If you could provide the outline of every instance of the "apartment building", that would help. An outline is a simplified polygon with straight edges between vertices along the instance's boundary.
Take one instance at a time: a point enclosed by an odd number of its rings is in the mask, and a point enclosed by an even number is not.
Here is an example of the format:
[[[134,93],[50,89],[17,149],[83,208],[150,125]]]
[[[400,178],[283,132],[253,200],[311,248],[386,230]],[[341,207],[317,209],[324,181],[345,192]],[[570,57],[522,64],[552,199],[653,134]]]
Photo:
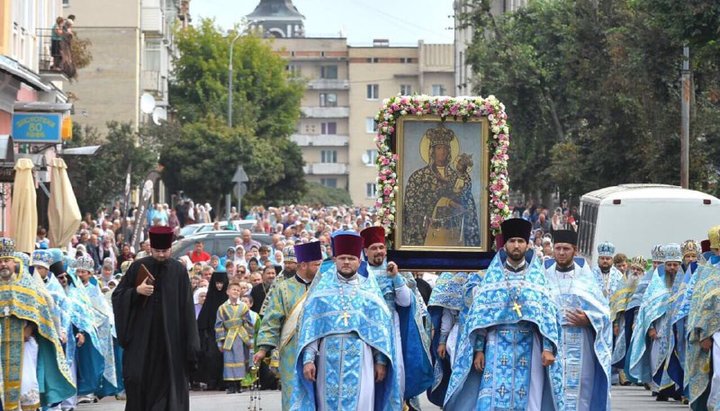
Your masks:
[[[250,26],[260,30],[272,43],[274,49],[288,60],[288,70],[308,83],[301,105],[302,116],[291,139],[301,147],[305,164],[306,179],[328,186],[348,190],[355,205],[373,205],[375,201],[376,168],[375,125],[374,118],[381,106],[383,99],[399,94],[454,95],[453,44],[424,44],[421,40],[417,46],[393,47],[389,40],[378,40],[366,47],[349,46],[345,37],[305,37],[304,17],[289,0],[261,0],[254,12],[247,16]]]
[[[166,120],[168,101],[168,82],[172,58],[174,52],[172,30],[178,25],[187,26],[189,19],[189,0],[134,0],[121,2],[106,0],[63,0],[65,15],[75,14],[75,30],[80,37],[91,40],[92,63],[78,72],[78,81],[69,84],[65,87],[73,96],[77,122],[104,130],[108,121],[131,122],[136,128],[145,122]],[[154,97],[155,105],[145,112],[141,106],[141,98],[145,93]]]
[[[468,96],[473,95],[473,85],[474,78],[471,65],[467,61],[467,51],[468,47],[472,42],[472,38],[475,28],[466,26],[463,21],[463,16],[470,11],[467,0],[455,0],[453,4],[454,16],[454,31],[455,77],[455,95],[462,96]],[[492,0],[491,13],[496,16],[515,11],[527,5],[529,0]]]

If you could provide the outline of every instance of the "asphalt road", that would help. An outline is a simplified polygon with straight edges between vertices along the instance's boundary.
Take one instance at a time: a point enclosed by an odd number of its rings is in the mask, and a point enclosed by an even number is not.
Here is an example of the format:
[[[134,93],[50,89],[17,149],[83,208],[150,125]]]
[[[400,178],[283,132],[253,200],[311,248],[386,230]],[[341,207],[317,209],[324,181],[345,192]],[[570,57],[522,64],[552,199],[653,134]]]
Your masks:
[[[689,408],[677,402],[659,403],[654,400],[649,391],[639,387],[613,387],[612,396],[612,411],[677,410],[684,410]],[[250,403],[250,393],[234,394],[230,395],[218,392],[192,392],[191,397],[191,411],[247,410]],[[109,398],[107,398],[96,404],[78,406],[77,411],[93,410],[114,411],[124,411],[124,402]],[[281,411],[281,397],[279,391],[261,391],[261,397],[262,411]],[[430,404],[426,400],[422,403],[424,411],[436,411],[441,409]]]

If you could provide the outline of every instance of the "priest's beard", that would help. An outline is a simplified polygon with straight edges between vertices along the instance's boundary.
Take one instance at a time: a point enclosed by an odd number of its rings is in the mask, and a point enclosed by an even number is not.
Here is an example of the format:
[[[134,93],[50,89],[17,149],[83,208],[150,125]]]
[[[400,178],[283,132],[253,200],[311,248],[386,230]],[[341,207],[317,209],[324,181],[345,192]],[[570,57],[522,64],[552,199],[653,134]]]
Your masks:
[[[338,271],[343,278],[348,279],[352,278],[356,273],[358,271],[353,269],[348,269],[342,270],[344,269],[339,269]]]
[[[6,268],[1,270],[0,271],[0,281],[7,282],[11,280],[12,276],[12,271]]]
[[[631,274],[628,279],[628,286],[631,288],[635,288],[639,282],[640,281],[640,277]]]

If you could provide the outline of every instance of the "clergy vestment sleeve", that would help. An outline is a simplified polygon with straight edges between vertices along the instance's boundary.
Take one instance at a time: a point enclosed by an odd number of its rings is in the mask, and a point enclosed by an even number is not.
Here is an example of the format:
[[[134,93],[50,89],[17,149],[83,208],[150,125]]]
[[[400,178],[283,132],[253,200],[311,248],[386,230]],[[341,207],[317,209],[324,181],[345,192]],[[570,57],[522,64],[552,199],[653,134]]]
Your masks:
[[[314,363],[316,357],[318,353],[319,344],[319,340],[316,340],[311,343],[307,345],[303,352],[303,364]]]
[[[389,361],[387,357],[381,352],[377,350],[373,349],[372,348],[374,364],[379,365],[386,365]]]
[[[543,336],[542,335],[543,351],[547,351],[553,353],[555,353],[555,350],[553,345],[551,341],[547,337]]]
[[[223,310],[222,309],[218,309],[215,326],[216,341],[219,348],[222,348],[224,341],[226,337],[226,330],[224,324],[225,319],[223,315]]]
[[[440,337],[440,343],[444,344],[447,340],[449,334],[454,324],[455,320],[455,314],[452,310],[447,308],[443,308],[440,331],[441,332]]]
[[[475,341],[473,345],[473,352],[477,353],[478,352],[483,352],[485,351],[486,339],[486,331],[484,330],[480,330],[476,332],[476,336]]]
[[[279,345],[282,328],[286,317],[286,310],[283,299],[282,285],[276,285],[266,297],[267,301],[257,338],[257,345],[268,352],[275,348]]]
[[[393,285],[395,293],[395,302],[397,306],[405,307],[409,307],[412,301],[411,292],[403,277],[396,275],[393,279]]]

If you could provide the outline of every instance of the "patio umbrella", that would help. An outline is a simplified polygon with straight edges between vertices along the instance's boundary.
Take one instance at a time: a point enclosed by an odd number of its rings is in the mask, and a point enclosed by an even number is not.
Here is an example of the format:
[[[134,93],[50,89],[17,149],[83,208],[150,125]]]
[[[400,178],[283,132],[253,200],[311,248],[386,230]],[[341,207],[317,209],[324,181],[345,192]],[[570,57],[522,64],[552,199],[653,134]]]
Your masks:
[[[67,166],[63,159],[56,158],[51,161],[51,191],[48,209],[48,217],[49,223],[48,236],[51,247],[63,247],[67,245],[79,227],[81,220],[81,215],[77,201],[70,181],[67,172]]]
[[[12,205],[10,227],[10,235],[15,241],[16,250],[22,252],[31,253],[35,248],[35,244],[38,220],[37,211],[36,194],[36,190],[33,177],[33,164],[32,160],[25,158],[20,158],[16,163],[15,167],[16,173],[12,193]]]

